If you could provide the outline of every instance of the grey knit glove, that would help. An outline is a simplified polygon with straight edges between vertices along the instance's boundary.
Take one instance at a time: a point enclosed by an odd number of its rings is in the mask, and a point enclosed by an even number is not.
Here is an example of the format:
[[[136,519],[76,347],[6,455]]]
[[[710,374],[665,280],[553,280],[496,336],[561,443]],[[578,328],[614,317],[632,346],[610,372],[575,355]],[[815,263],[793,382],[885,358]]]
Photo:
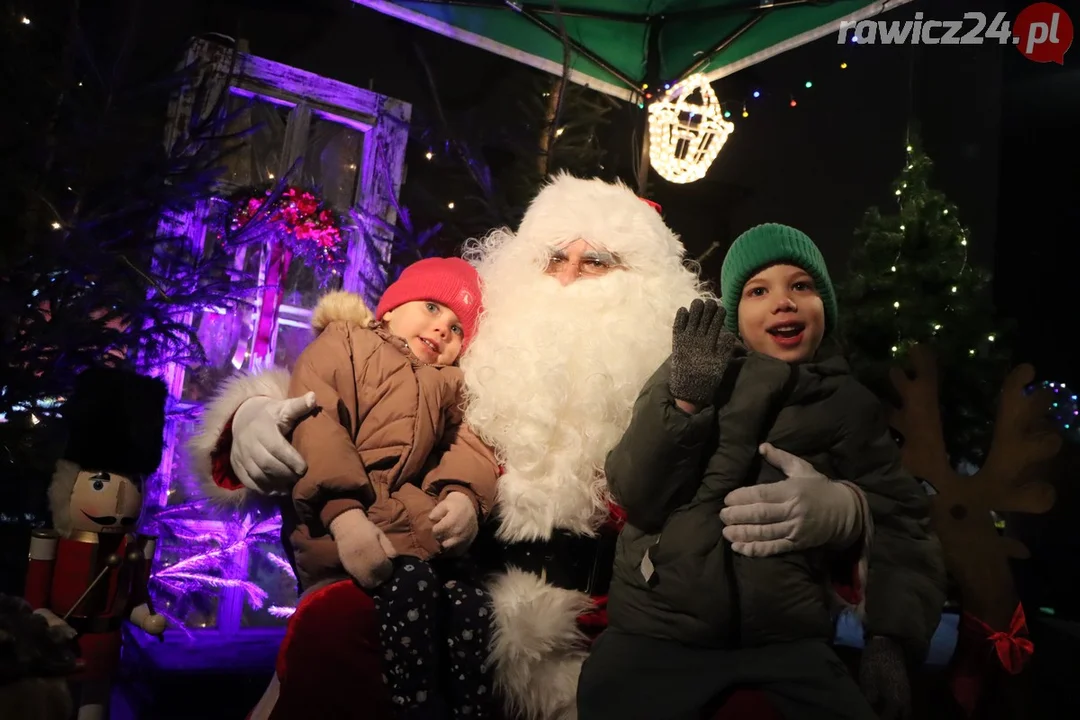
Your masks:
[[[864,694],[882,720],[906,720],[911,717],[911,694],[907,667],[902,649],[895,641],[887,637],[875,636],[868,641],[862,653],[859,670],[859,678]]]
[[[673,328],[673,347],[669,385],[673,397],[700,406],[710,405],[720,385],[723,374],[734,352],[737,342],[736,336],[723,328],[727,311],[715,301],[695,299],[689,309],[681,308],[676,316]]]

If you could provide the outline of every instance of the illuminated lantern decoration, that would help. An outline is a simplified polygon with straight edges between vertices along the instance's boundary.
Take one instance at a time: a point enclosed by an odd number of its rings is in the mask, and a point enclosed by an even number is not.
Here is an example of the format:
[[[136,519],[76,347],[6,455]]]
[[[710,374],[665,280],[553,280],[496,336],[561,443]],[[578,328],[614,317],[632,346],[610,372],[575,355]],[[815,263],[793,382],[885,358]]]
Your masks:
[[[721,106],[711,86],[702,74],[696,74],[674,85],[663,97],[649,106],[650,160],[653,168],[665,179],[674,183],[688,183],[703,179],[734,128],[734,123],[724,120]],[[695,96],[701,102],[690,102]]]

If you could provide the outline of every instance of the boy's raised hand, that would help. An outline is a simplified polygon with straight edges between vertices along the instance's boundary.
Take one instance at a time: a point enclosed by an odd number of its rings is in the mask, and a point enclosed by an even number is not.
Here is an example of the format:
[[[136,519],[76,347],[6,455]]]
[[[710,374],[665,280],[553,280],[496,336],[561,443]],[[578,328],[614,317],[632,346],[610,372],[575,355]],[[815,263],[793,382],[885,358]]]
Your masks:
[[[695,299],[688,308],[681,308],[677,313],[673,328],[673,349],[671,359],[670,390],[674,398],[699,406],[710,405],[719,387],[724,373],[737,345],[737,337],[724,328],[726,310],[714,300]]]
[[[428,518],[434,523],[433,534],[444,550],[452,554],[463,552],[471,545],[478,532],[478,515],[472,501],[462,492],[451,492],[435,506]]]
[[[397,554],[386,535],[359,509],[345,511],[330,523],[330,532],[336,543],[340,560],[345,569],[362,588],[369,589],[374,588],[389,578],[393,569],[391,561]]]

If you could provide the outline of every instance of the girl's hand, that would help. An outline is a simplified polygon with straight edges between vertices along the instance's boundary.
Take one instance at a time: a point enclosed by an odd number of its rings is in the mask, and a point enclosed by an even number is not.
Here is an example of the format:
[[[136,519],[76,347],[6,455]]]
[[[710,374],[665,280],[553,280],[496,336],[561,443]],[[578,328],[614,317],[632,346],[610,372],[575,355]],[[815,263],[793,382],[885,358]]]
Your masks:
[[[457,550],[463,552],[471,545],[478,532],[478,519],[476,510],[470,499],[462,492],[451,492],[435,506],[428,518],[434,522],[433,532],[436,539],[445,551]]]

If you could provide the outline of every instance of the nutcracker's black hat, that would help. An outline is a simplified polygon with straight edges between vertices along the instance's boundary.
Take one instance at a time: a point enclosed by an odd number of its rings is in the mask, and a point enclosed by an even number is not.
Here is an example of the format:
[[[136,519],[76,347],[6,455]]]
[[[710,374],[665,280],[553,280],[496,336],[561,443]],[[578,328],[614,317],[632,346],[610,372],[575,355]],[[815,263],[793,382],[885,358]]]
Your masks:
[[[95,367],[86,370],[77,378],[74,391],[60,412],[68,424],[68,441],[63,457],[84,469],[113,472],[129,476],[144,476],[152,474],[159,466],[163,451],[167,389],[162,380],[115,368]]]

